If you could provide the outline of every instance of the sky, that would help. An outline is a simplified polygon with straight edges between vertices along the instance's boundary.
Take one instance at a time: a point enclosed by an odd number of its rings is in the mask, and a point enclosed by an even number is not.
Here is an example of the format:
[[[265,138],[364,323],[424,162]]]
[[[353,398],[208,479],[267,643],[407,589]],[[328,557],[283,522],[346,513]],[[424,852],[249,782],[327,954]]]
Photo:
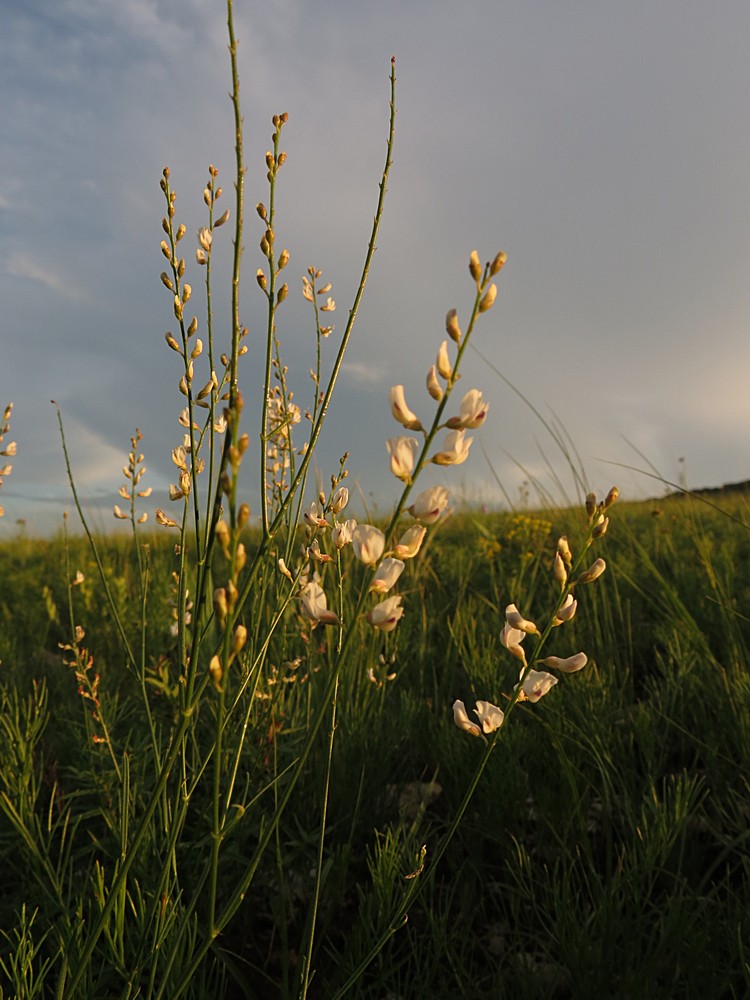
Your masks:
[[[289,156],[278,181],[276,240],[290,251],[290,295],[279,314],[278,335],[297,403],[309,406],[316,340],[300,282],[309,264],[322,269],[337,303],[334,332],[324,346],[324,364],[332,362],[364,261],[386,148],[391,55],[396,57],[397,111],[394,159],[375,259],[316,462],[324,484],[348,450],[351,487],[380,512],[387,511],[399,485],[390,472],[385,440],[404,432],[389,414],[388,388],[401,382],[410,406],[426,422],[433,412],[424,379],[442,340],[447,309],[467,317],[474,294],[466,263],[473,248],[487,261],[501,248],[508,254],[495,305],[479,322],[454,399],[476,386],[491,406],[464,465],[426,470],[423,484],[446,484],[457,504],[518,505],[548,489],[562,501],[576,498],[570,456],[590,489],[603,493],[616,481],[625,497],[659,496],[666,488],[646,472],[695,488],[750,479],[750,197],[750,90],[747,65],[750,7],[745,0],[465,0],[319,0],[234,0],[247,166],[242,317],[250,332],[241,377],[247,401],[245,427],[257,447],[265,311],[255,280],[262,228],[251,206],[268,198],[264,159],[275,113],[288,112],[282,145]],[[174,328],[171,300],[161,283],[162,168],[169,164],[199,321],[203,273],[193,262],[196,230],[206,221],[202,195],[209,163],[218,168],[226,207],[233,209],[233,128],[224,0],[0,0],[3,28],[0,48],[0,407],[15,402],[10,434],[18,449],[0,492],[0,534],[56,531],[70,502],[53,399],[60,405],[78,489],[95,525],[108,529],[132,433],[139,426],[152,494],[144,509],[166,506],[165,491],[175,475],[169,452],[181,441],[178,357],[165,346],[164,332]],[[217,233],[214,290],[217,350],[228,346],[230,226]],[[257,514],[257,475],[247,474],[246,495]]]

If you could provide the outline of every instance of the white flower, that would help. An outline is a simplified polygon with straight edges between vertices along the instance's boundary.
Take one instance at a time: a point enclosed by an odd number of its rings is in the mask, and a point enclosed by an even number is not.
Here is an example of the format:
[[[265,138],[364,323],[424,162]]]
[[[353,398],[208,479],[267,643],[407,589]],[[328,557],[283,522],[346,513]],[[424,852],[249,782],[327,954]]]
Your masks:
[[[519,629],[513,628],[506,622],[500,637],[501,644],[526,665],[526,660],[524,651],[521,646],[521,643],[524,639],[527,633]]]
[[[431,525],[438,521],[447,507],[448,501],[448,490],[441,486],[434,486],[418,494],[413,503],[408,509],[412,516],[419,520],[424,524]]]
[[[306,523],[312,527],[327,527],[327,522],[322,513],[318,514],[318,505],[316,501],[312,501],[309,510],[305,511],[303,516]]]
[[[489,404],[484,402],[482,392],[476,389],[471,389],[463,398],[461,402],[459,416],[451,418],[447,421],[447,427],[454,429],[462,428],[475,429],[484,424],[489,408]]]
[[[197,234],[199,243],[202,249],[207,253],[210,251],[212,243],[212,233],[207,227],[203,227],[199,229]]]
[[[522,669],[520,677],[523,677],[521,693],[519,697],[519,701],[523,701],[527,700],[533,703],[539,701],[541,697],[547,693],[558,682],[557,678],[545,671],[537,671],[533,669],[529,669],[524,677],[524,672]],[[520,685],[516,685],[516,689]]]
[[[303,615],[316,624],[320,623],[337,625],[340,621],[335,614],[327,609],[327,601],[325,593],[317,582],[312,581],[305,586],[301,595]]]
[[[464,702],[460,700],[456,700],[453,705],[453,711],[454,723],[461,729],[473,735],[478,736],[482,736],[482,729],[475,723],[470,720],[467,713]]]
[[[394,554],[401,559],[415,558],[419,551],[427,531],[427,528],[423,525],[412,525],[401,537],[393,550]]]
[[[367,621],[376,628],[384,632],[389,632],[394,629],[404,613],[404,609],[400,606],[402,598],[399,594],[386,599],[375,606],[366,616]]]
[[[331,505],[331,510],[334,514],[338,514],[347,506],[349,499],[349,490],[345,487],[339,487],[335,493]]]
[[[561,658],[554,656],[549,656],[539,662],[552,668],[568,673],[576,672],[584,667],[587,662],[587,656],[584,651],[566,658]]]
[[[374,566],[382,555],[385,545],[385,537],[382,531],[371,525],[365,524],[356,526],[352,534],[352,543],[355,555],[360,560],[367,565]]]
[[[501,727],[504,721],[504,712],[496,706],[486,701],[477,700],[475,712],[486,735]]]
[[[486,701],[478,700],[474,712],[480,722],[479,726],[469,719],[464,702],[460,700],[456,700],[453,705],[454,722],[459,728],[476,736],[493,732],[501,727],[504,721],[504,713],[496,706]]]
[[[331,562],[333,557],[331,555],[321,552],[317,538],[314,538],[307,550],[307,557],[317,562],[322,563]]]
[[[371,584],[370,589],[380,593],[387,593],[395,584],[403,571],[405,567],[405,563],[399,559],[388,557],[383,560],[376,573]]]
[[[411,475],[419,449],[419,442],[413,437],[402,437],[391,438],[386,441],[386,446],[390,456],[390,462],[391,472],[399,479],[407,483],[411,482]]]
[[[569,592],[564,603],[558,611],[553,622],[553,626],[558,626],[571,620],[575,615],[577,608],[577,602]]]
[[[515,604],[509,604],[505,610],[507,624],[512,628],[530,634],[539,634],[537,626],[532,622],[526,619],[519,613]]]
[[[473,438],[465,439],[465,429],[457,429],[449,432],[444,439],[443,450],[437,453],[432,457],[431,461],[436,464],[441,465],[453,465],[462,464],[468,457]]]
[[[413,413],[405,402],[404,389],[403,385],[397,385],[392,387],[389,394],[391,409],[394,418],[406,428],[410,430],[418,431],[423,429],[422,425],[417,416]]]
[[[588,583],[597,579],[606,570],[606,564],[604,560],[598,557],[594,562],[586,571],[579,576],[576,582],[579,583]]]
[[[341,550],[344,546],[352,541],[353,532],[357,525],[356,520],[351,519],[337,523],[334,527],[331,534],[331,538],[337,549]]]

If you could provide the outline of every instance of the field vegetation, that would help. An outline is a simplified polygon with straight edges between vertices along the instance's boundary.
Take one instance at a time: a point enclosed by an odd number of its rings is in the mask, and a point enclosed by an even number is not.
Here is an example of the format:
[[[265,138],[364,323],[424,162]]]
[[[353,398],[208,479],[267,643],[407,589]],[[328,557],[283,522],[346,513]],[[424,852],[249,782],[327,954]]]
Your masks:
[[[576,522],[577,510],[454,516],[439,527],[402,588],[410,605],[395,638],[382,649],[369,636],[341,673],[310,996],[331,997],[389,927],[395,931],[347,995],[360,997],[557,996],[743,997],[750,987],[748,859],[750,682],[748,678],[749,533],[726,514],[747,518],[745,500],[727,497],[720,512],[689,498],[618,506],[616,524],[600,543],[610,568],[585,594],[586,606],[569,625],[568,648],[595,650],[584,670],[562,681],[539,704],[521,704],[509,721],[440,864],[401,925],[400,905],[426,844],[426,865],[459,808],[484,747],[455,729],[449,712],[453,700],[511,691],[515,668],[500,640],[505,607],[512,596],[526,609],[550,602],[551,558],[561,529]],[[117,625],[101,600],[96,563],[82,539],[5,542],[0,590],[3,737],[0,743],[3,962],[9,996],[53,995],[62,943],[84,942],[112,883],[128,828],[154,791],[154,751],[144,696],[162,755],[180,714],[171,582],[175,559],[172,543],[155,534],[146,539],[150,552],[149,652],[142,684],[128,667]],[[328,736],[320,734],[246,899],[185,995],[290,996],[314,892]],[[315,629],[304,652],[287,634],[259,680],[238,779],[249,816],[227,845],[217,898],[228,899],[254,853],[268,815],[261,798],[276,798],[301,748],[331,668],[327,634]],[[210,836],[210,795],[198,787],[186,821],[170,844],[171,803],[165,798],[92,959],[85,996],[124,995],[123,978],[150,967],[156,903],[176,910],[158,942],[166,954],[187,902],[204,889],[200,875]],[[125,631],[138,634],[140,605],[138,564],[124,540],[104,540],[108,584],[124,611]],[[59,646],[70,642],[69,581],[79,570],[85,578],[72,592],[95,668],[65,664]],[[204,915],[198,905],[180,957],[180,967],[195,946]],[[242,730],[229,726],[226,753],[233,753]],[[209,702],[200,709],[210,732],[216,708]]]
[[[312,465],[366,284],[385,203],[394,139],[396,67],[391,68],[387,152],[358,288],[337,330],[331,281],[312,265],[301,275],[313,346],[307,398],[299,405],[282,354],[290,256],[276,222],[287,114],[274,114],[251,231],[245,224],[246,167],[232,9],[227,5],[236,159],[232,205],[211,165],[203,192],[206,224],[188,238],[168,167],[162,173],[161,247],[175,403],[183,433],[170,454],[175,482],[155,510],[140,429],[131,438],[113,514],[126,533],[93,533],[68,455],[62,413],[59,428],[78,525],[49,540],[16,536],[0,546],[0,999],[233,1000],[445,1000],[449,998],[744,997],[750,993],[750,680],[750,512],[742,495],[623,503],[615,486],[598,498],[556,434],[576,486],[576,502],[500,513],[473,513],[451,497],[452,466],[463,464],[489,410],[481,389],[455,392],[465,351],[495,304],[505,253],[467,253],[467,302],[448,311],[420,392],[394,384],[387,399],[398,432],[384,444],[402,493],[387,517],[351,516],[346,454],[332,470]],[[252,231],[263,262],[254,276],[268,314],[264,331],[248,331],[241,319],[242,251]],[[253,338],[265,373],[256,408],[246,406],[243,358]],[[11,406],[0,427],[1,483],[24,458],[11,436]],[[211,264],[219,240],[232,245],[227,286]],[[215,330],[213,303],[227,287],[232,321]]]

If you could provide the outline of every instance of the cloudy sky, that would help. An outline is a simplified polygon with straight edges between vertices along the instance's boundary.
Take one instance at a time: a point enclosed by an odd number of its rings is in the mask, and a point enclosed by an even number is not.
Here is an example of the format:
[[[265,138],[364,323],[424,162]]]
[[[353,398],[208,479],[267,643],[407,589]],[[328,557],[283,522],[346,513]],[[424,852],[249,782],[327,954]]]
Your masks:
[[[376,257],[317,465],[325,481],[348,449],[351,479],[382,510],[395,492],[384,441],[400,430],[389,415],[388,388],[403,382],[410,407],[426,417],[431,411],[423,380],[442,340],[447,309],[467,315],[472,291],[466,264],[474,247],[485,260],[507,250],[497,302],[478,327],[461,386],[482,388],[492,407],[465,465],[426,477],[475,502],[517,501],[527,475],[550,486],[550,467],[574,497],[566,457],[520,394],[575,447],[589,487],[603,492],[616,480],[626,495],[659,495],[663,485],[607,463],[634,465],[695,487],[750,479],[750,197],[750,92],[747,57],[750,7],[745,0],[465,0],[321,0],[235,0],[250,205],[267,198],[264,161],[274,112],[289,112],[282,145],[289,156],[280,179],[276,239],[292,253],[286,274],[293,292],[279,317],[279,335],[298,403],[307,404],[316,342],[299,288],[301,276],[312,263],[333,283],[336,329],[325,348],[331,361],[358,280],[372,219],[387,135],[390,57],[397,56],[397,129],[394,163]],[[0,533],[12,533],[21,517],[35,530],[54,530],[68,501],[54,407],[61,406],[80,492],[106,526],[134,428],[140,427],[156,507],[174,473],[168,452],[180,439],[177,357],[162,339],[175,320],[162,283],[160,171],[168,163],[189,243],[205,218],[201,194],[210,162],[218,167],[229,206],[234,163],[224,0],[0,0],[0,224],[0,406],[15,401],[11,434],[19,448],[0,498],[6,510]],[[262,358],[263,300],[255,284],[260,223],[247,212],[242,317],[251,334],[244,369],[249,433],[257,441],[257,371]],[[224,350],[229,285],[216,274],[217,345]],[[229,226],[222,230],[217,265],[228,258]],[[189,264],[197,304],[202,273]],[[257,487],[248,479],[248,495],[257,510]]]

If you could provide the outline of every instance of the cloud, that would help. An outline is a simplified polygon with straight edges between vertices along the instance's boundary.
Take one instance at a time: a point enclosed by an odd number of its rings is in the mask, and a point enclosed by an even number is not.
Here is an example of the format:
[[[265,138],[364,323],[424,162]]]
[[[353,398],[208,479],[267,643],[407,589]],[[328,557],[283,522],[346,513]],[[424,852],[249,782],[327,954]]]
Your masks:
[[[351,380],[361,386],[375,386],[381,383],[386,373],[382,367],[356,361],[344,361],[342,365],[342,369]]]
[[[15,277],[40,283],[51,290],[72,301],[81,301],[84,297],[82,291],[66,276],[60,268],[42,260],[38,255],[32,255],[24,251],[12,251],[7,258],[5,266],[6,272]]]

